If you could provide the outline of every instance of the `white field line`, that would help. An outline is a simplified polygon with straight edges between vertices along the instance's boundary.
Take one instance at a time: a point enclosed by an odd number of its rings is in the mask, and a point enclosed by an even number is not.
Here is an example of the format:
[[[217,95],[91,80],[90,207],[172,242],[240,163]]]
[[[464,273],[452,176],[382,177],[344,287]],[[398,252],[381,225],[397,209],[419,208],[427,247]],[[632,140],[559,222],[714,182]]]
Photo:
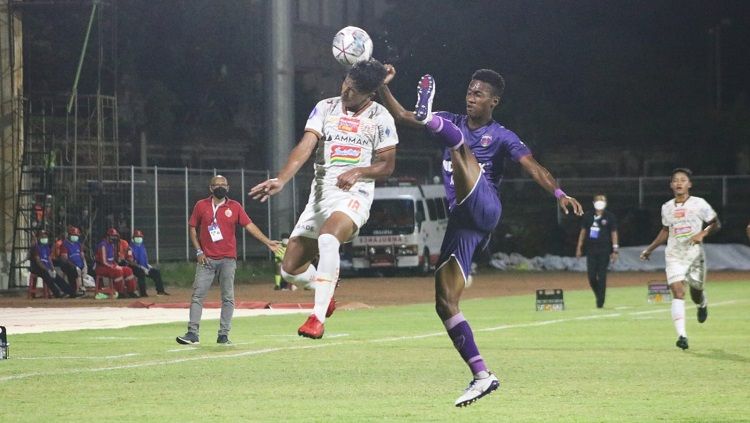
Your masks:
[[[115,366],[100,367],[96,368],[70,369],[59,371],[27,373],[0,377],[0,382],[4,382],[25,379],[39,376],[44,377],[73,374],[89,373],[130,369],[183,363],[192,361],[224,359],[260,355],[285,351],[325,348],[344,344],[342,341],[324,344],[270,348],[226,354],[220,356],[208,355],[194,357],[164,360],[158,360]],[[575,317],[566,319],[557,319],[535,322],[499,326],[474,330],[474,332],[488,332],[511,329],[534,327],[581,320],[588,320],[606,318],[621,317],[624,313],[610,313]],[[354,341],[352,343],[373,343],[420,339],[438,336],[445,336],[445,332],[420,335],[384,338],[372,340]],[[625,313],[632,316],[668,312],[670,309],[663,308],[661,309]],[[735,300],[730,300],[711,304],[712,307],[734,304],[741,301]]]

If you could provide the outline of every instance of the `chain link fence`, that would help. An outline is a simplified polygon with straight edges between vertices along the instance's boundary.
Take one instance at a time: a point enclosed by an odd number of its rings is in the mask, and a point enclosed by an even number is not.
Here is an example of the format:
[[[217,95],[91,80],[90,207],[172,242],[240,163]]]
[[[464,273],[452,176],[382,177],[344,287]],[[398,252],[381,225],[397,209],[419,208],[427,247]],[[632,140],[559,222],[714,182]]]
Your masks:
[[[99,241],[108,227],[116,227],[127,240],[134,228],[143,230],[150,256],[154,262],[189,260],[193,258],[188,233],[188,220],[195,202],[209,195],[208,188],[210,178],[218,173],[228,178],[230,186],[230,197],[242,203],[250,218],[272,238],[279,239],[282,234],[268,233],[274,218],[269,204],[250,199],[246,194],[250,188],[268,177],[266,170],[141,167],[102,168],[98,167],[58,167],[51,170],[53,179],[57,182],[53,196],[53,220],[47,224],[60,236],[70,224],[81,227],[87,236],[86,243],[91,247]],[[491,244],[491,251],[518,252],[527,256],[550,254],[573,255],[580,219],[557,210],[555,199],[529,179],[506,179],[501,186],[503,217]],[[619,217],[621,246],[649,244],[661,227],[660,206],[672,196],[669,186],[669,176],[628,178],[580,178],[560,179],[560,184],[568,194],[576,197],[589,210],[594,194],[602,193],[608,196],[608,209]],[[744,229],[750,219],[750,176],[727,176],[693,176],[691,194],[705,198],[719,214],[724,228],[709,242],[747,242]],[[312,175],[310,171],[298,174],[284,189],[293,190],[293,203],[286,205],[297,218],[307,202]],[[238,255],[241,260],[268,257],[268,250],[238,227]]]

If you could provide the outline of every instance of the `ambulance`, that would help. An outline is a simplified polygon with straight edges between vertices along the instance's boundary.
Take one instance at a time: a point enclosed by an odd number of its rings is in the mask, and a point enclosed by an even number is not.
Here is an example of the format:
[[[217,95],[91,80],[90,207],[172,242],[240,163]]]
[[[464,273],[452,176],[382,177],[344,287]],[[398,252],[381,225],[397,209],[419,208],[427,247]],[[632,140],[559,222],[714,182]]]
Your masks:
[[[447,227],[448,205],[443,185],[418,185],[411,183],[398,183],[398,186],[376,186],[369,219],[360,229],[358,236],[352,241],[350,253],[353,270],[359,272],[373,270],[416,271],[425,275],[433,269],[438,259],[442,239]]]

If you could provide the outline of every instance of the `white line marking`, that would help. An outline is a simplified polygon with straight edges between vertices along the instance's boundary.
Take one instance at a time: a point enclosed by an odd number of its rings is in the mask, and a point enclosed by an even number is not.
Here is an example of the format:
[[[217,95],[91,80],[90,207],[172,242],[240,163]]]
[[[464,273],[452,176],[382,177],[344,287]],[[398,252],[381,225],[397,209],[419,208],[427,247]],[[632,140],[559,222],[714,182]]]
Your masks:
[[[343,341],[324,344],[270,348],[219,355],[205,355],[178,359],[164,360],[159,360],[116,366],[80,369],[72,369],[50,372],[40,372],[20,374],[0,377],[0,382],[4,382],[25,379],[38,376],[44,377],[128,369],[175,364],[192,361],[223,359],[258,355],[288,351],[324,348],[333,346],[344,345]],[[602,318],[619,317],[624,315],[620,313],[609,313],[575,317],[566,319],[558,319],[520,324],[499,326],[474,330],[474,332],[488,332],[500,330],[540,326],[582,320],[588,320]],[[374,340],[352,341],[352,343],[372,343],[420,339],[438,336],[445,336],[445,332],[420,335],[384,338]],[[660,309],[626,313],[631,316],[669,312],[667,308]],[[713,307],[738,303],[738,299],[709,304]]]
[[[105,356],[52,356],[30,357],[18,357],[17,360],[67,360],[65,359],[74,360],[81,360],[110,359],[116,359],[120,358],[131,357],[141,355],[140,353],[126,353],[128,354]]]

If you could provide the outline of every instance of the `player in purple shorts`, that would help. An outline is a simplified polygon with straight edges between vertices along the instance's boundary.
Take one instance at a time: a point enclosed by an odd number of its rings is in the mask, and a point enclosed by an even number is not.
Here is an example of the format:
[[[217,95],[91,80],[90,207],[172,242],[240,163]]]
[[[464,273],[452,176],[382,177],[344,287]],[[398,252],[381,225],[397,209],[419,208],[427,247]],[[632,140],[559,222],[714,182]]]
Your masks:
[[[424,127],[444,143],[443,164],[443,179],[450,209],[448,227],[442,244],[440,257],[435,275],[436,310],[456,348],[474,376],[468,387],[455,403],[457,407],[467,406],[500,387],[497,376],[488,370],[479,352],[470,327],[459,308],[459,300],[467,283],[473,254],[487,245],[492,232],[500,220],[502,210],[498,190],[502,178],[505,159],[510,159],[521,164],[524,170],[543,188],[556,197],[560,208],[567,214],[570,207],[577,216],[584,212],[579,202],[562,191],[553,176],[533,158],[531,151],[514,133],[493,120],[492,115],[501,98],[504,88],[504,80],[497,72],[486,69],[477,70],[469,83],[466,95],[466,114],[462,115],[445,112],[431,112],[435,89],[435,80],[429,75],[422,76],[418,86],[418,99],[414,112],[406,111],[392,94],[387,85],[396,75],[394,66],[386,65],[387,76],[378,91],[383,103],[399,124],[415,127]]]

